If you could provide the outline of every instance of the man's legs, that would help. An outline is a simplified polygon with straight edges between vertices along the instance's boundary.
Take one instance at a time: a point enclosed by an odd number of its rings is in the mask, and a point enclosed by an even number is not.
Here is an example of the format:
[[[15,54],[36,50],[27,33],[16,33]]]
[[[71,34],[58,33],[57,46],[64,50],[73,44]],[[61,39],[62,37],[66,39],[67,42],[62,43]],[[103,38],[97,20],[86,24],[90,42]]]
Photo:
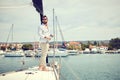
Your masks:
[[[42,49],[41,53],[40,62],[39,69],[42,70],[46,70],[46,61],[47,53],[49,48],[49,44],[47,43],[41,43],[41,49]]]
[[[48,55],[47,53],[46,62],[47,64],[48,62]]]

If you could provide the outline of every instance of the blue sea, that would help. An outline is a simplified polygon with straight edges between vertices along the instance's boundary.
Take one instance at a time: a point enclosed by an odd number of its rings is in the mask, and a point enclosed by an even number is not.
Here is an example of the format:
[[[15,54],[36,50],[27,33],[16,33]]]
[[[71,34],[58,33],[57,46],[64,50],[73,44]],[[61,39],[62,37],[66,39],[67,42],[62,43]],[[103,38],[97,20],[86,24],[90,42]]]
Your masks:
[[[61,58],[61,65],[60,80],[120,80],[120,54],[78,54],[80,55],[75,55]],[[39,63],[39,58],[29,57],[28,58],[24,57],[0,57],[0,73],[8,72],[30,67],[37,66]],[[51,62],[53,59],[54,58],[49,58],[49,62]],[[22,62],[23,61],[25,62],[24,66]],[[56,60],[59,60],[59,58],[56,58]]]

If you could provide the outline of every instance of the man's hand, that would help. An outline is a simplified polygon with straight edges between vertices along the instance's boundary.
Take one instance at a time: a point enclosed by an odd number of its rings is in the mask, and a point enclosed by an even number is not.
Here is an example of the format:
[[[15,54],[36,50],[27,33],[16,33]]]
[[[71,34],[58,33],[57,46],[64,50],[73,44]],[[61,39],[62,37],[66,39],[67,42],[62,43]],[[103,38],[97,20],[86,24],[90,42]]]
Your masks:
[[[45,39],[50,40],[51,40],[51,37],[49,37],[45,36]]]
[[[50,34],[50,37],[54,37],[54,35]]]

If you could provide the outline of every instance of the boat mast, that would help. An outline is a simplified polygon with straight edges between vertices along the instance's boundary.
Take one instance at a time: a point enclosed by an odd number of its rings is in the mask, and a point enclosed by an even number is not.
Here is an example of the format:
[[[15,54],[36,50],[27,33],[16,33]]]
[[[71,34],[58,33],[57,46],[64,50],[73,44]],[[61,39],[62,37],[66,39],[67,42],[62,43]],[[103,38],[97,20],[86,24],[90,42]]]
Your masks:
[[[53,49],[54,54],[53,57],[53,62],[55,62],[55,45],[56,41],[55,43],[55,38],[54,36],[54,40]],[[55,37],[55,30],[54,17],[54,8],[53,10],[53,34]]]
[[[13,25],[14,27],[13,23],[12,25],[9,32],[6,43],[6,52],[7,50],[7,46],[10,35],[11,34],[12,35],[11,38],[11,44],[13,41]]]
[[[12,35],[11,44],[13,41],[13,28],[14,24],[12,24]]]
[[[60,26],[57,16],[56,17],[56,22],[57,22],[60,34],[61,34],[62,40],[64,43],[64,39],[62,31],[60,27]]]
[[[56,17],[56,22],[61,36],[62,40],[62,47],[65,48],[66,48],[65,43],[65,42],[62,30],[61,29],[57,16]]]

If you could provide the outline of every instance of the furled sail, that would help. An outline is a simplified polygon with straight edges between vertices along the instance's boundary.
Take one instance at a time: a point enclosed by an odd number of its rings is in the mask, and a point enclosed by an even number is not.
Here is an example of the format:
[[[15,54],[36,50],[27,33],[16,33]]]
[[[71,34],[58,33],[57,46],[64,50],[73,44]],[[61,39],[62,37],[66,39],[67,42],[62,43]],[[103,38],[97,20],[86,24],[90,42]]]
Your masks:
[[[44,14],[43,8],[43,4],[42,0],[32,0],[33,4],[33,5],[36,9],[36,10],[40,15],[40,21],[42,21],[42,17]]]

